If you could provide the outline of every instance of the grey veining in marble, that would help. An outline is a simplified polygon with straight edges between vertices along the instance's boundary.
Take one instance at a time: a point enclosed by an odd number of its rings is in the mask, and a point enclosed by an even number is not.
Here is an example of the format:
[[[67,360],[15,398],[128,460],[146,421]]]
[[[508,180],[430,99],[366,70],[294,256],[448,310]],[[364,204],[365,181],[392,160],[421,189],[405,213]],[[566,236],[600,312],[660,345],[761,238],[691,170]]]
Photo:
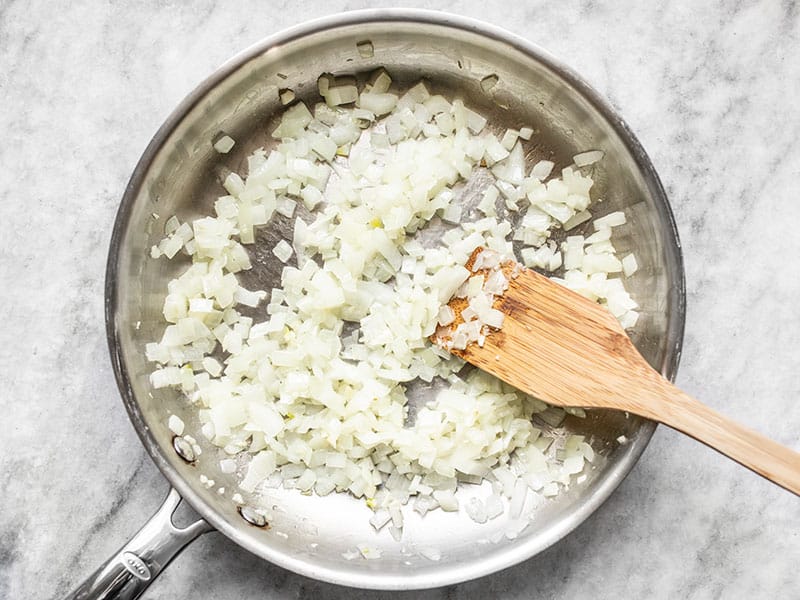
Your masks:
[[[5,318],[0,338],[0,598],[56,598],[64,594],[139,528],[167,492],[166,482],[144,453],[119,401],[105,347],[102,292],[105,255],[115,211],[128,177],[151,135],[179,100],[227,57],[268,34],[312,17],[367,6],[357,1],[232,2],[101,2],[78,0],[63,4],[4,0],[0,5],[0,296]],[[800,370],[798,301],[800,290],[800,16],[793,1],[731,2],[514,2],[492,5],[484,0],[405,3],[487,19],[543,46],[588,78],[619,109],[651,155],[673,204],[685,253],[689,308],[685,348],[678,383],[699,399],[800,450]],[[568,598],[797,598],[800,593],[800,500],[690,440],[661,427],[638,465],[609,501],[567,539],[534,559],[496,575],[449,588],[402,595],[352,591],[299,577],[259,560],[215,533],[191,545],[148,591],[147,598]]]

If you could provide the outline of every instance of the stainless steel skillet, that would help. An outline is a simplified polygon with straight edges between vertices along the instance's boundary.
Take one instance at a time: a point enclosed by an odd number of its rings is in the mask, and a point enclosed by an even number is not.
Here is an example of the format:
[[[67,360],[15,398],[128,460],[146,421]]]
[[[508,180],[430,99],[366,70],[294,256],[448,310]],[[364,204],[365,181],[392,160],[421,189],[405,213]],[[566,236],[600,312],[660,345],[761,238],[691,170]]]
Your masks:
[[[670,208],[653,166],[632,133],[606,102],[579,77],[536,46],[490,25],[442,13],[400,9],[352,12],[311,22],[267,39],[229,61],[185,99],[156,134],[133,173],[120,206],[109,253],[106,284],[106,313],[109,347],[123,401],[142,442],[173,488],[162,508],[140,532],[71,596],[85,598],[136,598],[181,549],[200,533],[215,529],[258,556],[303,575],[343,585],[381,589],[410,589],[442,586],[489,574],[536,555],[580,524],[610,495],[636,462],[654,432],[655,424],[616,413],[595,412],[584,419],[569,417],[556,430],[587,435],[601,457],[585,482],[538,506],[529,527],[513,540],[508,538],[503,517],[479,526],[464,515],[437,512],[407,520],[401,545],[385,532],[377,536],[368,523],[369,508],[346,496],[305,497],[293,490],[274,490],[269,497],[247,498],[243,509],[230,499],[237,489],[234,476],[220,472],[218,450],[205,442],[192,408],[178,393],[150,388],[144,344],[160,337],[163,328],[161,308],[165,286],[182,265],[149,259],[149,247],[162,238],[165,220],[175,213],[182,221],[208,212],[221,190],[219,181],[229,170],[243,171],[245,156],[260,146],[270,147],[268,122],[281,110],[279,91],[290,88],[299,98],[316,101],[316,80],[321,73],[361,74],[383,65],[400,84],[424,78],[435,91],[457,97],[486,114],[497,128],[529,125],[537,129],[530,155],[553,159],[558,167],[568,165],[575,153],[592,148],[607,153],[593,175],[605,212],[624,207],[630,219],[615,242],[619,250],[635,249],[640,267],[630,286],[643,311],[632,338],[648,361],[670,378],[675,376],[683,334],[685,298],[680,248]],[[256,268],[243,276],[248,287],[270,290],[278,282],[281,264],[257,249],[252,256]],[[169,517],[182,496],[204,519],[179,531]],[[380,560],[347,560],[343,555],[365,540],[383,551]],[[259,234],[264,247],[270,248],[292,226],[288,220],[276,220]],[[201,452],[183,437],[175,439],[165,424],[170,413],[180,415]],[[211,145],[223,133],[238,141],[229,155],[216,154]],[[424,402],[432,392],[422,387],[412,390],[412,402]],[[268,509],[268,524],[248,507],[257,505]],[[472,187],[463,190],[463,201],[469,202]],[[215,482],[211,487],[201,482],[200,475]]]

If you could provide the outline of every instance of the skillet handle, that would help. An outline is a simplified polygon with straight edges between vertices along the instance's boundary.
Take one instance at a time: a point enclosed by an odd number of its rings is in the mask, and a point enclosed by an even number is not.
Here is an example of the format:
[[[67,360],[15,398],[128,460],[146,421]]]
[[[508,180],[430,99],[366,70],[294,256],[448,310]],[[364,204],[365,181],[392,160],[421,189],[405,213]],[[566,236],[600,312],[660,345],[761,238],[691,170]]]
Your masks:
[[[173,558],[181,552],[183,548],[200,535],[214,529],[202,519],[181,530],[172,523],[172,516],[182,499],[176,489],[171,489],[163,504],[134,537],[71,593],[67,595],[65,600],[132,600],[138,598]]]

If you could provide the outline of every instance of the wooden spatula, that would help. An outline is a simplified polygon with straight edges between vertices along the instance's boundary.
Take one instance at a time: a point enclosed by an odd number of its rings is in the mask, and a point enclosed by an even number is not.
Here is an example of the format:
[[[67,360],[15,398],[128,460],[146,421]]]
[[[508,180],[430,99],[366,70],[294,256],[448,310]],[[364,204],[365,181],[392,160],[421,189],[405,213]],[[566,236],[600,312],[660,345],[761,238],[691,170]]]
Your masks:
[[[704,443],[791,492],[800,495],[800,454],[732,421],[684,393],[654,370],[639,353],[618,322],[606,309],[537,273],[509,261],[501,265],[510,282],[508,289],[494,301],[494,307],[506,314],[502,327],[487,336],[482,347],[473,342],[462,350],[450,349],[454,354],[521,390],[554,405],[577,407],[618,409],[663,423]],[[467,306],[464,299],[455,298],[449,303],[457,318],[448,328],[440,328],[432,338],[435,343],[445,344],[457,325],[462,322],[461,312]],[[465,265],[471,271],[480,247]]]

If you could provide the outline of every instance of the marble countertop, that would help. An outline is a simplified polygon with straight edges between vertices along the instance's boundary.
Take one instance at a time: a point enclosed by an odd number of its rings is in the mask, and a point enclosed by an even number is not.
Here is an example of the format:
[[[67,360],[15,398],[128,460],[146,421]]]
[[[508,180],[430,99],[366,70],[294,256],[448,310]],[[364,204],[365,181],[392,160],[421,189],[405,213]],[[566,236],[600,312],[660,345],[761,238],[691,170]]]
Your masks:
[[[0,598],[60,598],[135,532],[162,500],[168,484],[146,455],[121,405],[107,354],[103,317],[103,276],[111,225],[128,177],[147,142],[174,106],[223,60],[266,35],[315,16],[367,6],[356,0],[224,3],[211,0],[193,3],[72,1],[57,9],[47,3],[12,0],[0,3],[0,300],[8,318],[0,333]],[[689,315],[678,383],[690,393],[785,444],[800,450],[800,370],[798,300],[800,293],[800,117],[800,15],[792,2],[701,3],[581,2],[503,3],[502,9],[488,10],[486,1],[405,2],[486,19],[543,46],[578,71],[621,111],[655,163],[672,203],[684,248]],[[218,534],[205,535],[178,557],[146,594],[146,598],[594,598],[796,598],[800,557],[800,500],[688,438],[661,427],[636,468],[607,503],[565,540],[533,559],[495,575],[447,588],[404,594],[355,591],[303,578],[261,561]]]

